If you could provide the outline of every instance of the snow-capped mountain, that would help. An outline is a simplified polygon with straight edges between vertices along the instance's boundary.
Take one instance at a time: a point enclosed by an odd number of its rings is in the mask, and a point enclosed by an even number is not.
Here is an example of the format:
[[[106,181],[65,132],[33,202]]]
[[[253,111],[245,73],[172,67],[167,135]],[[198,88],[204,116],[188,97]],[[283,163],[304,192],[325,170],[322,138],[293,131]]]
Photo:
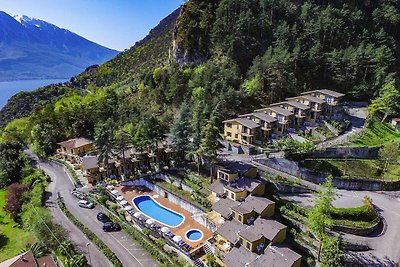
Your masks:
[[[33,79],[67,78],[77,74],[84,70],[88,66],[96,64],[101,64],[115,56],[119,52],[99,45],[65,29],[60,28],[48,22],[23,15],[18,15],[13,17],[4,12],[0,11],[0,80]]]

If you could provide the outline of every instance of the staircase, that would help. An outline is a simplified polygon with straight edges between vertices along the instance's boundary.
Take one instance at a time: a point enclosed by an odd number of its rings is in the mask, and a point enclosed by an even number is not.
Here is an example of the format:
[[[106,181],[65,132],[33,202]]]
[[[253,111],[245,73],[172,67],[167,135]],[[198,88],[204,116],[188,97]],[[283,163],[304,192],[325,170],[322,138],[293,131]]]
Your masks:
[[[212,255],[214,253],[212,249],[210,248],[209,244],[205,243],[207,244],[204,244],[203,248],[204,252],[208,255]]]
[[[198,259],[193,260],[193,262],[194,266],[199,267],[205,267],[205,266],[201,260],[197,258]]]

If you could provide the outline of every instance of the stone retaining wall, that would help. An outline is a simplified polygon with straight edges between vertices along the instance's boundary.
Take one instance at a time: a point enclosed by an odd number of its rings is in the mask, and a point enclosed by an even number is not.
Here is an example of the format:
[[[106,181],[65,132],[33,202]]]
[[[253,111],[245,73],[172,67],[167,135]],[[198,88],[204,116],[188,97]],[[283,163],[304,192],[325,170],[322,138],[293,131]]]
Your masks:
[[[366,147],[344,147],[342,148],[327,148],[323,150],[319,150],[315,151],[309,155],[308,156],[312,158],[339,158],[343,159],[343,158],[366,159],[377,158],[378,156],[379,147],[370,148]]]

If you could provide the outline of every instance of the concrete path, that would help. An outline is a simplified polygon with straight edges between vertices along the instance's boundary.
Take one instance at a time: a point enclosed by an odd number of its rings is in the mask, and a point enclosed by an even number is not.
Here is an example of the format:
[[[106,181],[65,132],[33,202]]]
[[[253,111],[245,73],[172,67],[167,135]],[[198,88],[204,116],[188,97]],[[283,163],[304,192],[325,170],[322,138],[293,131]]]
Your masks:
[[[316,146],[317,149],[322,149],[339,145],[344,144],[350,142],[353,137],[360,133],[363,129],[365,120],[368,115],[368,111],[367,107],[361,104],[362,105],[350,105],[346,107],[346,112],[349,116],[350,121],[352,126],[347,132],[332,139],[318,144]]]

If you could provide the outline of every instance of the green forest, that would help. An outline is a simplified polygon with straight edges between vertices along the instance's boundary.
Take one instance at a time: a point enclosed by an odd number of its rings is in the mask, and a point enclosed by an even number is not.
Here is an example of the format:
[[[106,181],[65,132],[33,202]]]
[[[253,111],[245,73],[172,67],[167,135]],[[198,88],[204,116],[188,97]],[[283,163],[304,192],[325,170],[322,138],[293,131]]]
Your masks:
[[[396,103],[391,103],[390,113],[386,101],[398,93],[398,31],[400,16],[400,2],[392,0],[378,1],[298,1],[276,0],[217,0],[209,1],[191,0],[159,23],[147,37],[105,64],[88,69],[65,84],[48,87],[33,93],[38,99],[34,102],[25,94],[14,97],[0,113],[0,120],[4,127],[1,133],[1,139],[28,142],[42,157],[54,152],[56,142],[79,136],[94,138],[99,129],[108,129],[114,134],[122,131],[126,133],[130,142],[137,146],[145,146],[164,133],[169,132],[176,121],[182,105],[189,107],[187,119],[195,141],[192,151],[198,151],[202,139],[211,129],[221,127],[222,120],[269,104],[310,89],[325,88],[346,93],[346,99],[368,101],[376,99],[375,112],[394,114],[398,108]],[[390,87],[390,94],[385,94],[385,89]],[[147,130],[150,126],[159,130]]]

